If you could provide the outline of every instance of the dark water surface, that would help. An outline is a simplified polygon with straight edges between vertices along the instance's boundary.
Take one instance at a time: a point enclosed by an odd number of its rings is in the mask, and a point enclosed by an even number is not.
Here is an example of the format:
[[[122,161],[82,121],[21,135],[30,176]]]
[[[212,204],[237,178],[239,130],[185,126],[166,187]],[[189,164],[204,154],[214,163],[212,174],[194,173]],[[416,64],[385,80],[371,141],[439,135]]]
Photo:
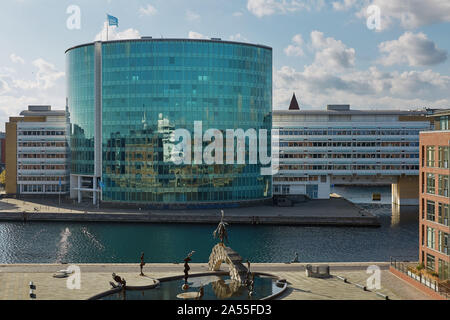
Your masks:
[[[82,223],[48,222],[8,223],[1,222],[0,227],[0,263],[52,263],[56,262],[79,263],[139,263],[140,253],[144,251],[147,263],[180,262],[192,250],[196,251],[192,262],[207,262],[211,249],[216,242],[212,236],[216,225],[158,224],[108,223]],[[336,227],[267,226],[237,225],[229,225],[229,245],[245,259],[255,262],[286,262],[292,260],[297,251],[301,262],[338,262],[389,261],[390,256],[418,256],[418,207],[407,207],[400,213],[385,204],[358,204],[380,217],[382,228]]]
[[[192,277],[188,280],[189,286],[188,292],[198,292],[203,285],[204,291],[204,295],[201,300],[222,300],[226,299],[233,300],[257,300],[279,293],[282,289],[276,286],[275,282],[272,278],[255,276],[254,281],[253,294],[249,297],[249,289],[245,286],[230,280],[229,276],[205,276],[203,277]],[[125,295],[123,291],[105,296],[100,300],[177,300],[177,295],[184,291],[180,289],[184,283],[182,279],[165,282],[161,282],[160,286],[154,289],[146,290],[126,290]]]

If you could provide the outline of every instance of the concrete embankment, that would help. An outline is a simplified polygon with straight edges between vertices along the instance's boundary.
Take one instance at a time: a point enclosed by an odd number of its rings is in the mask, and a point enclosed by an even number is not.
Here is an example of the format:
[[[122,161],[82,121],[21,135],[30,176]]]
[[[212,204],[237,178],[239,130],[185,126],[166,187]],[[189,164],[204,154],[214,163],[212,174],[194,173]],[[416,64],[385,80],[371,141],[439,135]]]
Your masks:
[[[152,223],[181,223],[204,224],[214,224],[218,222],[218,215],[197,214],[193,213],[188,215],[184,214],[176,214],[172,213],[168,214],[136,213],[49,213],[51,212],[39,213],[2,212],[0,215],[0,221],[52,221],[59,222],[63,221],[68,222],[109,222]],[[225,221],[235,224],[285,225],[299,225],[322,226],[349,226],[376,227],[380,226],[378,219],[373,216],[347,217],[280,216],[249,216],[227,216]]]
[[[200,209],[160,210],[150,209],[138,210],[106,208],[84,207],[66,204],[60,205],[53,203],[44,203],[36,201],[27,201],[12,199],[2,199],[0,203],[0,221],[37,221],[114,222],[163,223],[217,224],[220,220],[220,209]],[[380,226],[378,218],[367,211],[342,198],[332,198],[328,200],[317,200],[309,201],[290,207],[279,207],[267,205],[248,207],[231,208],[225,209],[225,218],[227,222],[235,224],[288,225],[331,226],[349,226],[376,227]]]

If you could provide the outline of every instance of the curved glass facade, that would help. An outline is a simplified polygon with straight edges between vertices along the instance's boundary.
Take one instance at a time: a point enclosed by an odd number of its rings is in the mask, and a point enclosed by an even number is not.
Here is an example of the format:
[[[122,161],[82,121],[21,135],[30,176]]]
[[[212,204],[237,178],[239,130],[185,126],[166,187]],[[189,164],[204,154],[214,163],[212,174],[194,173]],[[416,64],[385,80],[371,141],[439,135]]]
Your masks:
[[[272,50],[267,47],[221,41],[197,40],[145,39],[141,40],[101,42],[101,61],[95,54],[94,44],[76,47],[67,51],[68,100],[72,125],[72,174],[94,174],[94,145],[95,91],[94,60],[101,64],[101,173],[103,201],[112,202],[162,204],[175,204],[180,203],[197,204],[238,203],[242,201],[266,199],[271,197],[271,176],[261,176],[261,164],[177,165],[169,161],[174,142],[171,138],[175,129],[188,129],[194,138],[194,121],[202,121],[203,131],[213,128],[223,131],[227,129],[272,129]],[[268,146],[270,156],[270,140]]]
[[[73,148],[71,163],[71,173],[75,174],[94,175],[94,118],[95,106],[94,101],[95,97],[94,86],[94,68],[95,64],[94,53],[94,45],[81,47],[75,50],[71,50],[66,56],[66,81],[69,110],[71,113],[71,136],[70,143]]]

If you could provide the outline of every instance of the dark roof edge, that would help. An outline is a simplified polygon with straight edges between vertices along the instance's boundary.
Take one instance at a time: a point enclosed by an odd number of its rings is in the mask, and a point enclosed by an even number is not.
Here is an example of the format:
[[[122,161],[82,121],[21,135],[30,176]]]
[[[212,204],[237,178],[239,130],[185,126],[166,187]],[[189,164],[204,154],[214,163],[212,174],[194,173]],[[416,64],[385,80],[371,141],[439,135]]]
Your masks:
[[[71,47],[64,52],[67,53],[68,51],[82,47],[94,45],[97,42],[107,43],[124,42],[133,42],[144,41],[142,42],[151,41],[179,41],[202,42],[209,42],[224,43],[237,44],[251,46],[271,50],[272,52],[272,47],[267,46],[258,44],[253,44],[249,43],[232,41],[224,40],[199,39],[174,38],[147,38],[143,39],[140,38],[136,39],[125,39],[121,40],[101,41],[96,41],[75,46]]]

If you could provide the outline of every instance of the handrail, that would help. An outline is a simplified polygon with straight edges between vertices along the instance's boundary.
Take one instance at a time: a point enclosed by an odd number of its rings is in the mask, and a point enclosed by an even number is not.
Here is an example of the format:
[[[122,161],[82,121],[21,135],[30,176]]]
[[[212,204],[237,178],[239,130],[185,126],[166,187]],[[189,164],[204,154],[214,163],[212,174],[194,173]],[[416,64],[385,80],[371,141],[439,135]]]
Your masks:
[[[411,278],[419,282],[423,285],[433,290],[441,295],[447,299],[450,299],[450,286],[444,285],[438,281],[422,275],[421,273],[418,275],[414,273],[415,277],[407,272],[413,273],[408,268],[410,267],[405,263],[415,262],[414,260],[410,261],[411,260],[399,260],[396,258],[404,258],[402,257],[394,257],[390,256],[390,265],[397,270],[401,272]],[[406,257],[410,256],[403,256]]]

